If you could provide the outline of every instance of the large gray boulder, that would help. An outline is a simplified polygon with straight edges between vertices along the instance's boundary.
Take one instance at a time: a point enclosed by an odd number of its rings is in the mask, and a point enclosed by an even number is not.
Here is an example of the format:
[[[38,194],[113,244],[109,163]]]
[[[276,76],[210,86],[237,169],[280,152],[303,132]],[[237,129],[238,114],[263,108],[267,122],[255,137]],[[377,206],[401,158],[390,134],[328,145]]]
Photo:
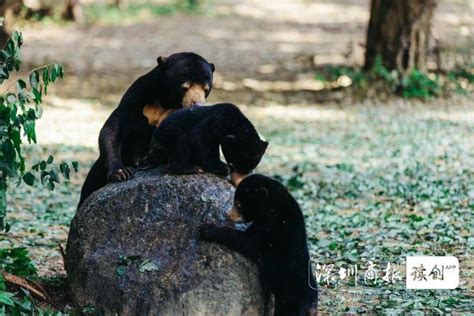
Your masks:
[[[232,206],[234,188],[225,180],[213,175],[170,176],[156,169],[138,173],[134,179],[127,182],[109,185],[91,195],[78,211],[71,224],[66,252],[66,269],[73,302],[79,306],[93,305],[99,313],[125,315],[262,315],[264,305],[256,266],[240,255],[222,246],[202,241],[198,239],[198,226],[202,223],[226,224],[225,212]]]

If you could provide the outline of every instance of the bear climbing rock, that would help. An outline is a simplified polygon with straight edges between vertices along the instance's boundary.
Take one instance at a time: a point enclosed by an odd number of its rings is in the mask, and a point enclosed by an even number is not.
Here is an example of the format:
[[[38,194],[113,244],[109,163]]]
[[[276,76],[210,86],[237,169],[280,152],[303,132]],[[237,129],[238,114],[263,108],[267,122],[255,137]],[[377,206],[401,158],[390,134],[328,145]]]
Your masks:
[[[100,132],[99,139],[99,145],[100,155],[89,172],[82,188],[79,207],[89,195],[109,182],[117,182],[129,180],[134,174],[131,166],[135,166],[140,158],[149,150],[150,142],[155,126],[160,124],[163,119],[178,108],[190,107],[204,103],[212,88],[214,65],[197,54],[185,52],[171,55],[167,57],[158,57],[156,67],[148,73],[137,79],[127,90],[120,103],[107,120]]]
[[[234,197],[234,208],[228,213],[230,220],[252,222],[244,232],[230,227],[219,227],[213,224],[205,224],[200,227],[200,235],[202,239],[219,243],[242,254],[257,263],[260,271],[262,284],[275,296],[274,315],[305,315],[309,312],[314,315],[317,308],[317,294],[316,283],[311,270],[304,219],[303,215],[298,204],[282,184],[262,175],[254,174],[243,179],[237,187]]]

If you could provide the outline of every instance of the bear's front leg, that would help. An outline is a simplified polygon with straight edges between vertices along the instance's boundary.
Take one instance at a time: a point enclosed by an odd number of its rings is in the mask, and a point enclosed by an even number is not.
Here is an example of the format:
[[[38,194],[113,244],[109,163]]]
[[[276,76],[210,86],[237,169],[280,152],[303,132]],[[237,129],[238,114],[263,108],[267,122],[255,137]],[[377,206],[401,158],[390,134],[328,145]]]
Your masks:
[[[125,167],[120,153],[122,149],[122,141],[119,134],[120,126],[120,116],[118,112],[114,111],[104,125],[99,134],[99,145],[100,155],[103,160],[106,173],[105,176],[108,182],[116,182],[127,181],[133,177],[133,169]]]
[[[110,182],[116,182],[127,181],[133,178],[134,174],[133,169],[132,167],[125,167],[123,163],[119,161],[114,161],[116,162],[108,162],[107,165],[107,181]]]
[[[258,242],[256,236],[245,231],[240,231],[233,229],[229,227],[220,227],[213,224],[204,224],[199,227],[200,238],[204,240],[218,243],[228,247],[229,248],[240,253],[250,259],[256,261],[258,260]]]
[[[219,153],[219,149],[218,145],[211,149],[207,155],[207,158],[205,163],[203,167],[204,171],[218,175],[220,175],[227,176],[229,173],[229,169],[227,165],[228,164],[226,164],[220,160]]]
[[[212,133],[204,128],[207,124],[202,124],[194,130],[193,144],[196,149],[197,153],[197,157],[203,168],[203,171],[214,174],[219,175],[225,176],[229,174],[229,170],[226,164],[220,160],[219,143],[213,139]],[[209,126],[206,127],[209,129]]]
[[[205,172],[212,173],[217,175],[226,176],[229,174],[229,170],[228,165],[221,161],[211,164],[209,163],[205,165],[203,169],[204,169]]]
[[[170,160],[169,169],[170,173],[178,175],[187,174],[195,174],[199,173],[199,168],[195,166],[189,165],[189,160],[191,152],[191,145],[190,143],[184,134],[184,132],[178,132],[178,135],[176,135],[176,139],[172,149],[171,148],[170,153],[169,162]]]

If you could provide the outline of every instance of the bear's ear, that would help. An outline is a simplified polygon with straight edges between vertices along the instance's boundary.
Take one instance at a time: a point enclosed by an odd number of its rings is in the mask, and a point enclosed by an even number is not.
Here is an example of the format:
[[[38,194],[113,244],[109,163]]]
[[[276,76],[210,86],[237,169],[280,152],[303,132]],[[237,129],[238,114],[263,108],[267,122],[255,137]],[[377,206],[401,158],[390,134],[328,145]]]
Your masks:
[[[260,144],[262,144],[262,149],[265,150],[267,149],[265,148],[267,148],[269,144],[268,141],[264,141]]]
[[[249,202],[254,206],[261,206],[264,201],[266,201],[269,195],[269,191],[264,187],[256,187],[247,192],[247,196],[246,196]]]
[[[233,143],[235,141],[236,137],[235,135],[230,134],[226,136],[225,137],[225,142],[229,144]]]
[[[215,65],[212,63],[209,64],[209,65],[211,69],[212,72],[216,71],[215,70]]]
[[[162,66],[166,61],[167,57],[165,57],[159,56],[157,59],[158,66]]]
[[[264,200],[262,199],[266,199],[269,195],[269,194],[268,190],[264,187],[259,187],[255,189],[255,193],[258,198]]]

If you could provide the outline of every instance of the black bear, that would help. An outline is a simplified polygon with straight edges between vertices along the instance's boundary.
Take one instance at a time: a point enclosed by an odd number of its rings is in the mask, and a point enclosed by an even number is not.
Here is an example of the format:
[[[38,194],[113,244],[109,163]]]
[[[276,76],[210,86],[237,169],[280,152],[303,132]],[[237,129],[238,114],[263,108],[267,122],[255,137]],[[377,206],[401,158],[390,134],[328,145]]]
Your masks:
[[[229,227],[221,227],[211,224],[205,224],[200,227],[200,237],[204,240],[220,243],[242,254],[255,262],[259,268],[262,285],[273,293],[275,298],[275,306],[274,315],[281,316],[306,315],[310,310],[314,312],[317,308],[317,295],[316,284],[311,270],[304,219],[298,204],[282,184],[262,175],[255,174],[244,178],[237,187],[234,198],[234,208],[228,213],[230,220],[252,222],[245,231],[236,230]]]
[[[118,106],[112,113],[100,131],[99,140],[100,155],[88,174],[82,188],[79,207],[89,195],[109,182],[126,181],[134,175],[130,166],[136,165],[139,158],[149,150],[150,140],[156,125],[157,125],[174,110],[184,107],[190,107],[204,103],[212,88],[214,65],[208,62],[202,57],[193,53],[185,52],[171,55],[167,57],[157,57],[158,65],[148,73],[139,78],[129,87]]]
[[[169,163],[170,172],[176,174],[190,174],[197,173],[200,165],[204,171],[221,175],[228,175],[228,166],[220,160],[219,146],[221,146],[223,154],[232,172],[245,175],[251,172],[259,163],[268,145],[267,141],[262,141],[253,125],[235,105],[228,103],[215,104],[217,105],[196,107],[178,110],[167,117],[154,132],[150,151],[143,160],[143,164],[154,166]]]

